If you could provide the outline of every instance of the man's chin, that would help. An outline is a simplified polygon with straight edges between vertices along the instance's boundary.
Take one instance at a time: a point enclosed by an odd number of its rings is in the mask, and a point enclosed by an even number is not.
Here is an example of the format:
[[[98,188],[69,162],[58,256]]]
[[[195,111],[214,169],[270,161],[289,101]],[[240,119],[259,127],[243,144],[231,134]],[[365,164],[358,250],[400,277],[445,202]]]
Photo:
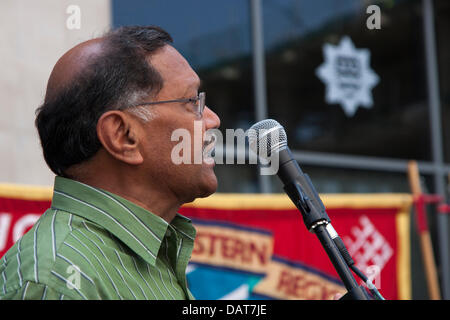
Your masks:
[[[216,192],[216,191],[218,187],[218,181],[216,176],[213,170],[211,170],[211,171],[206,178],[201,183],[198,194],[197,194],[196,198],[204,198],[209,196]]]
[[[194,201],[195,199],[200,198],[205,198],[215,193],[217,189],[217,182],[215,185],[201,186],[203,187],[198,189],[196,194],[195,195],[191,194],[190,197],[186,198],[184,202],[185,203],[189,203]]]
[[[211,195],[216,192],[217,188],[218,188],[218,184],[216,176],[214,174],[214,179],[210,179],[213,180],[208,182],[208,183],[202,191],[203,191],[202,195],[198,196],[202,198],[207,197]]]

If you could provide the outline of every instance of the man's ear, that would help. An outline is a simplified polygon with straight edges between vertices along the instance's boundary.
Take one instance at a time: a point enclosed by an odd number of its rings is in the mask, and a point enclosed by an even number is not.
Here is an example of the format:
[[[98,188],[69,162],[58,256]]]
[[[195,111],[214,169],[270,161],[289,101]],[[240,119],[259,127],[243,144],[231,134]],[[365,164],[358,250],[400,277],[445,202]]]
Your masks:
[[[133,121],[132,117],[125,113],[117,110],[113,110],[104,113],[98,120],[96,129],[98,138],[105,149],[111,156],[125,163],[133,165],[140,165],[143,161],[143,157],[139,148],[138,133],[138,125],[137,121]]]

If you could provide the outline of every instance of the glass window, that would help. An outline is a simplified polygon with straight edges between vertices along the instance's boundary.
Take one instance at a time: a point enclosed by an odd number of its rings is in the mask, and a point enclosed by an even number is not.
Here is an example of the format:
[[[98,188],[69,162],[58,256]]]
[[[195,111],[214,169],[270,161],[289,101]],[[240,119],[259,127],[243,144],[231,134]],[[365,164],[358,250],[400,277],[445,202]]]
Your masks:
[[[450,85],[450,43],[449,39],[450,27],[450,2],[446,0],[434,0],[435,25],[437,49],[438,67],[440,86],[442,117],[442,125],[444,137],[443,141],[444,145],[444,155],[446,163],[450,163]]]
[[[394,1],[326,0],[309,1],[303,0],[264,0],[263,4],[269,115],[280,122],[286,129],[291,149],[405,159],[431,160],[423,41],[421,1],[415,0]],[[368,49],[370,53],[369,66],[380,79],[372,89],[364,92],[372,93],[373,105],[369,108],[359,107],[353,115],[347,115],[339,104],[325,102],[327,86],[317,75],[317,70],[325,61],[323,49],[325,44],[340,46],[345,36],[350,38],[356,49]],[[361,59],[357,65],[343,53],[334,56],[332,67],[335,82],[337,71],[340,75],[356,74],[349,83],[339,82],[341,99],[344,92],[343,85],[361,86],[362,72],[367,69],[362,67]],[[367,18],[366,7],[373,3],[381,8],[381,29],[369,30],[366,25]],[[349,101],[348,97],[344,96],[342,101]]]
[[[140,0],[128,1],[112,0],[113,23],[115,27],[126,25],[158,25],[168,31],[174,39],[174,46],[185,57],[202,80],[202,86],[201,90],[206,92],[206,105],[217,113],[221,119],[221,131],[226,138],[225,128],[234,129],[240,128],[246,130],[255,122],[253,94],[252,65],[249,2],[239,0],[217,1],[198,0],[194,1],[173,0],[169,1],[156,1]],[[216,169],[220,192],[256,192],[257,181],[255,168],[247,165],[225,165],[217,164]]]
[[[220,116],[223,129],[240,127],[246,130],[253,122],[254,117],[253,110],[251,48],[249,12],[248,2],[238,0],[213,2],[205,0],[189,1],[176,0],[170,1],[151,1],[143,0],[128,2],[113,0],[113,20],[114,26],[129,25],[158,25],[168,31],[174,39],[174,46],[180,51],[200,77],[203,83],[202,90],[207,93],[207,105]]]
[[[242,165],[235,164],[235,165],[228,164],[228,165],[222,164],[224,165],[216,165],[214,169],[219,182],[217,192],[222,193],[257,193],[261,191],[258,184],[257,170],[256,166]]]
[[[309,176],[317,192],[322,193],[410,193],[410,189],[407,175],[402,173],[352,169],[340,168],[335,168],[305,165],[300,164],[302,171]],[[274,192],[283,193],[283,185],[276,175],[271,177],[272,187]]]

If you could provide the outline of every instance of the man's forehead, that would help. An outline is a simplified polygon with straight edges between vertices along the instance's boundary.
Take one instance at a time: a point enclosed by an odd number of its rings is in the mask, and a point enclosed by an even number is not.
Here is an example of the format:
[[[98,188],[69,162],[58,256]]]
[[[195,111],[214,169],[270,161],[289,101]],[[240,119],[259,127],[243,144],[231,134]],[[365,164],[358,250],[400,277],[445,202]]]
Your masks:
[[[150,61],[154,68],[160,73],[163,78],[164,82],[184,82],[188,86],[193,86],[200,87],[200,80],[198,76],[195,72],[191,67],[186,59],[173,47],[169,45],[163,47],[150,57]]]

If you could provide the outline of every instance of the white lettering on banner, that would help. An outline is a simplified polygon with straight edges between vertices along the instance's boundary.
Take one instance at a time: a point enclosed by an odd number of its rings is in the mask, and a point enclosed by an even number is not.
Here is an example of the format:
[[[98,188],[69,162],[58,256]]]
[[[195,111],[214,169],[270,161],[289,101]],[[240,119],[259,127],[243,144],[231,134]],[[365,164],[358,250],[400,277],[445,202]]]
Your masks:
[[[16,222],[13,229],[13,240],[14,244],[20,237],[21,238],[28,228],[33,226],[40,216],[39,214],[29,214],[25,215]]]
[[[12,218],[11,214],[5,213],[0,213],[0,251],[2,251],[5,249],[8,237]]]
[[[344,241],[355,261],[357,266],[360,270],[371,271],[372,275],[372,278],[378,276],[383,268],[392,256],[393,254],[393,250],[381,233],[376,229],[367,216],[363,215],[359,220],[359,224],[363,227],[356,226],[351,229],[351,234],[353,235],[354,239],[348,236],[344,237]]]

